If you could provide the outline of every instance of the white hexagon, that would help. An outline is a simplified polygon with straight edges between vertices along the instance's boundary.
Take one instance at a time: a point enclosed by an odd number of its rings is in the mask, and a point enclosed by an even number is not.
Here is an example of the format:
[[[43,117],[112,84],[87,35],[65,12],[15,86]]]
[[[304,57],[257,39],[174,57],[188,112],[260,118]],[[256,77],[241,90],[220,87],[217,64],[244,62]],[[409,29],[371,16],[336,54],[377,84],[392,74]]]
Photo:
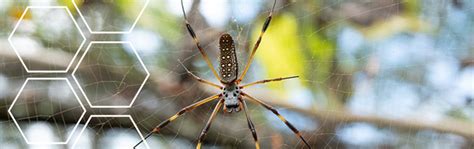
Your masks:
[[[93,108],[129,108],[131,107],[138,96],[149,77],[150,75],[141,58],[133,46],[131,42],[125,41],[92,41],[87,47],[85,52],[79,61],[79,63],[73,72],[72,75],[74,79],[79,87],[80,91],[82,92],[86,99],[89,105]],[[103,98],[110,98],[108,97],[103,97],[97,98],[96,96],[98,95],[92,96],[90,96],[86,93],[91,93],[85,91],[87,86],[86,87],[87,83],[83,85],[81,81],[78,80],[78,71],[84,71],[79,69],[83,65],[83,61],[85,58],[91,51],[91,47],[94,45],[101,45],[99,44],[114,45],[112,44],[128,45],[133,52],[133,55],[135,55],[136,59],[141,67],[145,73],[145,75],[138,88],[133,96],[132,100],[127,104],[111,105],[107,105],[110,103],[106,103],[106,105],[102,104],[103,105],[97,105],[98,102],[102,102],[98,100],[108,100]],[[103,80],[96,80],[90,83],[96,82],[97,87],[102,82],[110,82],[110,80],[105,81]],[[112,50],[114,49],[108,48],[105,50]],[[115,93],[114,91],[114,96],[120,92]],[[91,64],[94,65],[102,65],[100,64]],[[96,75],[94,74],[89,74],[88,76],[92,75]],[[90,73],[96,73],[91,71]],[[104,87],[99,87],[102,88]]]
[[[89,128],[89,124],[92,118],[128,118],[131,122],[135,128],[141,140],[143,140],[143,144],[145,144],[145,147],[149,149],[149,146],[146,140],[141,133],[132,117],[129,115],[91,115],[88,119],[84,126],[79,134],[79,135],[74,143],[72,148],[75,149],[78,142],[81,138],[83,133],[88,126]],[[136,144],[131,144],[131,146],[129,147],[122,147],[125,148],[131,148]],[[138,141],[137,142],[138,144]]]
[[[14,51],[18,57],[23,66],[27,71],[29,73],[66,73],[69,69],[71,67],[72,63],[77,56],[80,50],[84,44],[86,40],[85,36],[79,28],[74,18],[69,10],[66,6],[28,6],[25,10],[8,38],[8,40]],[[33,54],[38,54],[34,56],[37,56],[45,53],[40,51],[35,52],[36,49],[31,47],[38,46],[39,43],[30,37],[32,33],[30,33],[33,27],[30,26],[22,28],[20,27],[22,23],[26,23],[27,26],[29,22],[25,20],[25,16],[28,12],[33,10],[38,11],[32,16],[41,16],[42,18],[38,20],[43,21],[43,17],[48,19],[51,19],[40,23],[48,23],[47,27],[55,31],[57,30],[56,34],[63,31],[59,31],[59,26],[64,26],[64,22],[60,22],[62,21],[57,18],[61,18],[61,10],[66,12],[64,17],[68,18],[72,21],[72,25],[79,34],[82,39],[79,44],[72,47],[76,51],[72,58],[70,59],[65,58],[64,60],[53,60],[56,61],[65,62],[67,66],[65,69],[52,69],[49,67],[50,70],[39,69],[33,68],[28,68],[29,65],[24,61],[27,61],[29,56]],[[15,38],[14,36],[17,34],[19,27],[24,30],[28,30],[22,38]],[[37,10],[46,11],[59,11],[54,13],[40,12]],[[51,32],[47,32],[42,36],[47,36],[56,37],[53,35],[47,35],[50,33],[55,34]],[[51,14],[59,16],[54,17],[50,16]],[[42,55],[42,57],[46,57],[49,55]],[[49,38],[45,38],[46,40]]]
[[[28,145],[29,144],[67,144],[71,138],[75,131],[86,112],[86,110],[84,106],[81,101],[80,101],[71,84],[67,79],[68,78],[27,78],[27,79],[22,86],[19,91],[17,95],[13,101],[9,109],[8,108],[8,112],[18,129],[19,129],[20,133]],[[73,133],[70,133],[65,141],[44,142],[38,141],[30,141],[30,140],[24,133],[21,127],[17,121],[15,116],[12,112],[13,107],[14,107],[23,91],[28,82],[30,82],[31,81],[65,81],[68,85],[70,90],[73,94],[80,106],[83,112],[82,113],[74,126],[72,131]]]
[[[92,29],[95,28],[99,28],[97,27],[93,27],[91,22],[89,21],[92,19],[101,19],[99,18],[101,17],[96,15],[98,13],[94,13],[95,15],[94,17],[85,18],[84,13],[78,6],[78,4],[79,3],[75,2],[79,0],[72,0],[73,4],[77,11],[80,16],[85,23],[85,25],[89,31],[93,34],[124,34],[129,33],[133,30],[137,23],[139,19],[142,15],[147,6],[148,6],[149,0],[140,0],[143,2],[139,5],[135,5],[140,7],[142,7],[141,8],[133,23],[128,27],[130,29],[123,31],[114,30],[104,29]],[[102,23],[96,23],[99,24],[106,24],[111,22],[104,21],[103,19],[101,20],[99,20],[97,21]],[[113,0],[109,0],[108,2],[110,3],[114,3]],[[140,2],[139,0],[135,0],[133,1],[129,1],[132,2]],[[81,0],[79,1],[84,2],[85,1]]]

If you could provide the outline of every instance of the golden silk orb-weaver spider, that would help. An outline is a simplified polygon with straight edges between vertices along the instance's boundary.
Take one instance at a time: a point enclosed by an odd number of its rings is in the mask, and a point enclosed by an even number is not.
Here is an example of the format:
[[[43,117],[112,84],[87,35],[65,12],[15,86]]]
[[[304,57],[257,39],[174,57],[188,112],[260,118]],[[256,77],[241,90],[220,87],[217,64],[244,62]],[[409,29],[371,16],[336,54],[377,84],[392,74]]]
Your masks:
[[[248,125],[254,139],[256,148],[259,149],[260,147],[256,131],[247,111],[246,99],[261,105],[273,113],[292,130],[295,135],[301,139],[308,148],[312,148],[311,147],[298,130],[280,114],[276,109],[262,101],[251,96],[242,91],[244,88],[255,85],[295,78],[299,76],[284,77],[262,80],[243,85],[239,85],[247,72],[264,34],[270,24],[276,3],[276,0],[274,0],[270,13],[263,25],[261,32],[251,52],[248,60],[243,72],[239,78],[238,75],[238,63],[236,55],[235,45],[232,37],[227,33],[222,35],[219,40],[219,47],[220,51],[219,60],[219,75],[213,66],[204,50],[201,46],[199,41],[193,29],[189,23],[183,5],[183,0],[181,0],[181,5],[182,11],[185,21],[186,28],[193,39],[199,51],[214,75],[218,79],[222,85],[219,85],[203,79],[193,74],[185,67],[184,67],[188,74],[200,82],[217,88],[222,90],[222,92],[201,100],[182,109],[174,115],[164,121],[154,128],[151,132],[146,135],[144,139],[149,138],[153,133],[157,133],[164,127],[182,115],[206,103],[217,100],[219,101],[216,105],[200,135],[198,141],[196,148],[200,149],[204,138],[212,123],[214,118],[222,107],[224,111],[229,113],[236,112],[243,110],[247,119]],[[143,142],[143,140],[134,146],[134,148]]]

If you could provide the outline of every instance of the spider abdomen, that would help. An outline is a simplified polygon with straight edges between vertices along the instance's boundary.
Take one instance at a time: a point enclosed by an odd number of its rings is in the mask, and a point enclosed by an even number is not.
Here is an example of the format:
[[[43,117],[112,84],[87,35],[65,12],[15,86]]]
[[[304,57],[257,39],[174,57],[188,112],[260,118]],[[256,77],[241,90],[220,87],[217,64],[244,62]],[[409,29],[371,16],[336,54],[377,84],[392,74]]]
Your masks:
[[[222,79],[221,82],[227,84],[231,83],[237,79],[238,67],[237,59],[236,55],[234,42],[232,38],[229,34],[225,34],[220,37],[219,45],[220,53],[220,67],[219,65],[220,70],[220,74]]]

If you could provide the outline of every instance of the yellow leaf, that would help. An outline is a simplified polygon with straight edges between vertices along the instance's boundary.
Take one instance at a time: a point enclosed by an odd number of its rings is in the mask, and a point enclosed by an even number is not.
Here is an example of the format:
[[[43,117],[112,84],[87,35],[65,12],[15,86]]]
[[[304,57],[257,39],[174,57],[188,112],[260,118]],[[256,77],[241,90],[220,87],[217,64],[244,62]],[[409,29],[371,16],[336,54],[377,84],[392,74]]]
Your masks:
[[[268,29],[263,38],[259,48],[257,52],[256,57],[261,64],[263,64],[265,71],[261,72],[267,72],[266,77],[271,78],[283,77],[297,75],[301,77],[304,73],[304,56],[298,38],[298,28],[297,19],[293,16],[289,14],[281,14],[274,17]],[[262,21],[254,27],[253,32],[252,41],[255,42],[259,36],[262,25]],[[283,90],[282,86],[272,82],[269,86],[274,89]]]

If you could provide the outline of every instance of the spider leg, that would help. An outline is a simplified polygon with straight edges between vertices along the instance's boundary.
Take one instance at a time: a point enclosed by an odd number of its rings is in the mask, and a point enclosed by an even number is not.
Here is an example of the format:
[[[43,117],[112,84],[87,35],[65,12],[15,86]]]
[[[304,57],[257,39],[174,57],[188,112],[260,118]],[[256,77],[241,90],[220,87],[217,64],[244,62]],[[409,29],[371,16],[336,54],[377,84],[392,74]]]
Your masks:
[[[174,115],[169,118],[165,121],[164,121],[157,126],[150,132],[143,138],[146,139],[150,137],[153,133],[158,133],[161,129],[180,116],[202,105],[220,97],[221,97],[221,94],[217,94],[204,99],[188,106],[182,109]],[[143,142],[143,140],[139,141],[134,147],[135,148]]]
[[[276,0],[275,0],[273,4],[273,6],[269,15],[266,19],[265,23],[263,25],[262,29],[258,38],[255,44],[254,45],[253,50],[252,50],[248,59],[246,65],[242,74],[238,80],[235,82],[240,83],[245,76],[247,72],[249,69],[250,65],[257,50],[259,46],[263,36],[267,29],[270,24],[272,17],[276,2]]]
[[[289,79],[297,78],[300,76],[291,76],[289,77],[284,77],[269,79],[262,80],[254,82],[240,86],[241,89],[251,86],[259,84],[262,84],[270,82],[281,81]]]
[[[255,145],[256,149],[260,149],[260,147],[258,139],[256,130],[254,125],[248,114],[247,109],[247,105],[245,101],[246,100],[241,100],[242,106],[243,104],[243,109],[245,113],[247,119],[248,125],[254,139],[255,143]]]
[[[215,107],[211,115],[202,131],[198,139],[198,143],[196,147],[196,149],[200,149],[201,147],[202,142],[210,127],[212,122],[220,109],[224,101],[222,98]]]
[[[200,82],[205,84],[210,85],[219,89],[220,89],[224,88],[221,86],[206,80],[199,77],[194,74],[187,69],[181,61],[178,62],[183,66],[183,67],[189,75],[190,75],[195,79]]]
[[[312,148],[311,147],[308,143],[303,137],[299,131],[289,122],[281,115],[279,113],[276,109],[260,100],[253,97],[247,94],[242,92],[241,94],[246,97],[252,101],[256,102],[264,107],[273,113],[292,130],[294,134],[302,140],[308,148]]]
[[[187,19],[187,17],[184,9],[183,0],[181,0],[182,11],[184,16],[186,27],[189,33],[196,45],[204,59],[209,67],[212,71],[215,77],[219,80],[221,80],[217,72],[214,68],[214,67],[210,61],[208,56],[207,55],[204,51],[200,44],[199,40],[196,35],[193,29],[189,23]]]

